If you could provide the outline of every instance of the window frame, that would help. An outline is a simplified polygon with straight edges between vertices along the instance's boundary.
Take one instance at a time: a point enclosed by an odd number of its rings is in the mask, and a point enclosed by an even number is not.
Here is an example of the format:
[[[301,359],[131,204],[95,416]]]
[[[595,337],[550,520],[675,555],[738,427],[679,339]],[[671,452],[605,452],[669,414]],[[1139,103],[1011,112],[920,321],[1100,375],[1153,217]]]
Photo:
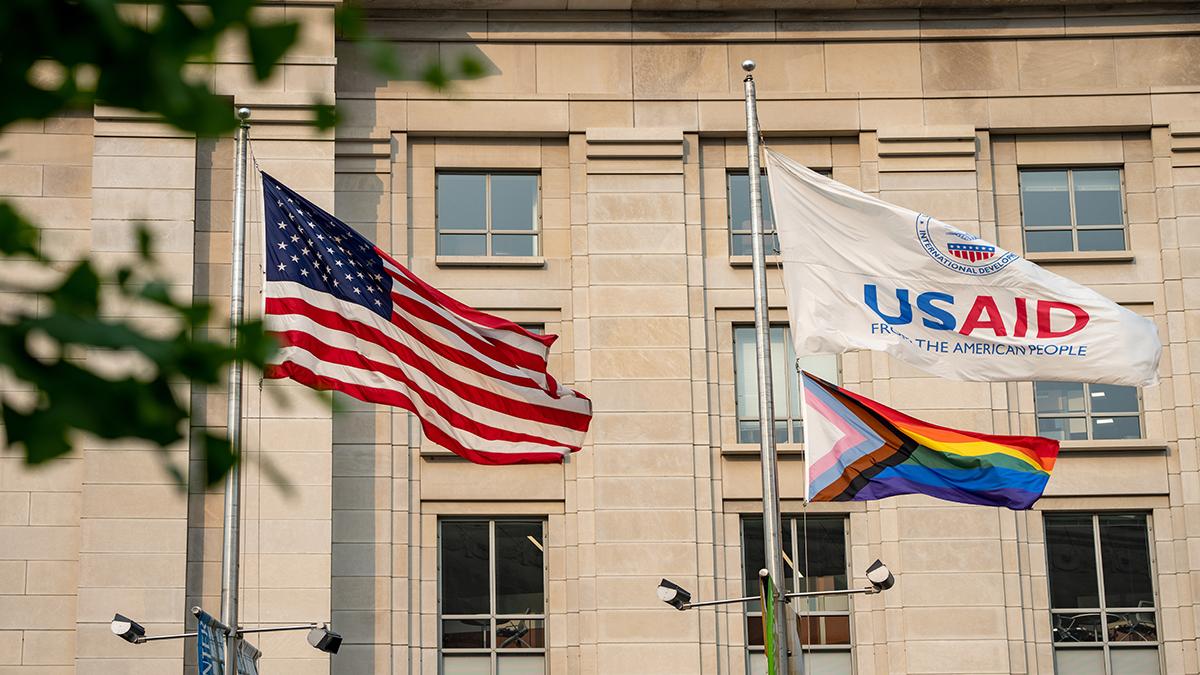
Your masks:
[[[1091,519],[1098,607],[1064,608],[1057,609],[1051,606],[1053,601],[1050,592],[1050,566],[1047,558],[1046,576],[1051,648],[1055,652],[1060,649],[1071,650],[1100,649],[1103,655],[1104,675],[1112,675],[1111,655],[1112,645],[1118,643],[1117,649],[1146,649],[1153,646],[1158,656],[1160,673],[1164,672],[1164,655],[1161,629],[1162,623],[1160,590],[1157,581],[1157,565],[1154,530],[1153,514],[1150,510],[1118,509],[1099,511],[1050,511],[1043,514],[1042,525],[1046,553],[1049,557],[1048,539],[1046,535],[1048,522],[1056,516],[1087,516]],[[1149,608],[1107,607],[1100,526],[1100,518],[1107,515],[1136,515],[1144,517],[1153,605]],[[1060,642],[1055,639],[1055,616],[1065,614],[1099,614],[1103,626],[1107,626],[1109,613],[1149,613],[1154,615],[1157,638],[1153,641],[1111,641],[1107,630],[1102,631],[1100,640],[1095,642]],[[1055,670],[1057,673],[1057,659],[1055,659]]]
[[[1033,388],[1035,434],[1041,435],[1041,422],[1043,418],[1050,419],[1083,419],[1088,438],[1082,439],[1058,439],[1063,443],[1077,442],[1142,440],[1146,438],[1146,432],[1145,411],[1142,388],[1130,385],[1114,385],[1118,386],[1130,386],[1134,389],[1137,402],[1137,412],[1101,413],[1096,415],[1092,410],[1092,402],[1091,389],[1093,383],[1079,382],[1069,382],[1069,384],[1079,384],[1083,386],[1084,392],[1084,412],[1043,413],[1037,409],[1037,387],[1042,382],[1055,382],[1053,381],[1033,381]],[[1093,434],[1093,421],[1094,417],[1136,417],[1138,421],[1139,434],[1136,438],[1096,439]]]
[[[498,673],[498,660],[501,655],[541,655],[543,659],[543,672],[549,671],[548,634],[549,578],[548,570],[549,557],[546,551],[549,526],[547,516],[464,516],[438,517],[437,522],[437,614],[436,622],[438,658],[437,665],[439,673],[445,673],[444,660],[445,655],[489,656],[491,675]],[[496,556],[496,523],[540,523],[542,530],[541,544],[543,555],[542,575],[543,605],[541,614],[519,615],[497,613]],[[443,523],[488,523],[488,544],[489,614],[445,614],[443,591]],[[443,621],[464,619],[472,620],[489,619],[489,647],[481,648],[448,648],[443,645],[444,634]],[[494,638],[499,623],[520,619],[541,620],[544,646],[539,648],[498,648]]]
[[[435,257],[456,257],[503,260],[541,256],[542,246],[542,174],[541,170],[517,169],[449,169],[437,168],[434,177],[434,225]],[[497,255],[493,253],[493,236],[497,234],[492,225],[492,177],[497,176],[532,176],[535,180],[534,216],[531,230],[500,230],[500,236],[532,236],[534,241],[533,252],[526,256],[515,256]],[[446,229],[442,227],[439,209],[440,178],[445,175],[470,176],[484,176],[484,206],[485,222],[482,229]],[[441,243],[443,234],[450,235],[484,235],[485,249],[483,255],[467,255],[443,252]]]
[[[725,174],[726,225],[729,233],[728,242],[730,258],[741,259],[749,257],[750,253],[736,253],[734,242],[738,236],[746,237],[752,244],[753,235],[750,229],[744,230],[735,229],[732,205],[732,179],[736,176],[744,176],[748,178],[749,172],[748,168],[727,168]],[[763,211],[764,220],[762,233],[765,257],[777,259],[781,253],[778,237],[778,231],[774,217],[772,203],[770,211],[765,207]],[[760,169],[760,191],[770,200],[766,167]],[[832,178],[832,168],[809,168],[827,178]]]
[[[1094,165],[1049,165],[1017,166],[1017,188],[1023,251],[1027,254],[1042,255],[1071,254],[1103,254],[1115,255],[1131,252],[1128,210],[1124,166],[1120,164],[1098,164]],[[1025,193],[1023,176],[1027,173],[1044,173],[1065,171],[1067,175],[1067,193],[1070,225],[1032,226],[1033,230],[1041,232],[1058,232],[1069,231],[1071,235],[1071,249],[1065,250],[1030,251],[1028,241],[1028,234],[1031,228],[1025,224]],[[1075,171],[1116,170],[1118,177],[1118,194],[1121,222],[1117,224],[1087,225],[1078,226],[1075,199]],[[1123,248],[1117,249],[1083,250],[1079,247],[1079,230],[1113,230],[1119,227],[1123,236]]]
[[[798,562],[799,535],[803,528],[797,524],[802,523],[808,518],[841,521],[842,527],[845,572],[848,586],[853,577],[851,570],[851,559],[850,518],[848,513],[824,513],[818,514],[793,513],[781,515],[781,520],[790,526],[792,560]],[[852,672],[856,669],[854,656],[855,640],[855,614],[853,604],[853,596],[847,595],[847,607],[846,611],[834,610],[804,611],[800,616],[810,617],[843,616],[848,617],[848,643],[844,645],[828,645],[800,644],[805,653],[819,651],[849,654]],[[740,582],[742,588],[746,588],[749,571],[745,569],[746,536],[746,522],[753,518],[761,518],[761,514],[746,513],[739,516],[739,540],[741,555],[742,578]],[[746,641],[746,669],[750,672],[752,654],[764,652],[765,646],[749,644],[748,635]],[[761,607],[756,611],[743,606],[743,630],[747,629],[750,621],[756,619],[761,620]],[[786,579],[781,583],[785,592],[791,592]],[[797,567],[792,566],[798,576],[800,571]],[[753,575],[757,579],[757,570]]]
[[[794,392],[785,384],[784,391],[789,396],[786,408],[788,415],[786,421],[787,439],[782,441],[776,438],[776,445],[800,447],[803,445],[804,428],[800,377],[796,367],[797,360],[790,334],[790,324],[787,322],[771,321],[768,327],[769,332],[779,327],[784,329],[784,349],[794,357],[784,370],[789,379],[794,378],[796,387]],[[739,343],[737,337],[739,329],[755,329],[754,324],[741,321],[732,321],[730,326],[733,355],[733,389],[734,401],[733,412],[734,442],[740,445],[752,445],[760,443],[754,440],[742,440],[741,431],[742,424],[752,422],[757,426],[761,417],[745,418],[740,416],[737,404],[740,382],[738,365],[738,353]],[[835,384],[841,384],[841,360],[838,354],[819,354],[832,357],[837,376]],[[798,412],[796,418],[791,416],[792,395],[796,399]],[[757,405],[757,391],[747,392],[747,396],[753,396]],[[776,415],[775,422],[777,429],[782,420]],[[771,356],[773,364],[776,355],[772,352]],[[779,386],[772,379],[773,388]],[[778,401],[772,401],[778,408]],[[757,378],[756,364],[754,374]],[[797,427],[801,433],[796,434]]]
[[[726,170],[725,193],[727,208],[727,226],[729,233],[729,245],[730,255],[738,257],[749,255],[749,253],[737,253],[735,247],[736,237],[741,236],[746,237],[753,245],[753,237],[752,228],[744,230],[735,229],[732,203],[733,188],[732,183],[734,176],[745,176],[748,181],[749,172],[748,168],[733,168]],[[775,225],[773,210],[773,204],[770,210],[763,208],[763,230],[762,234],[765,256],[779,256],[780,252],[777,229]],[[760,171],[760,191],[769,199],[769,189],[767,185],[767,171],[763,167]]]

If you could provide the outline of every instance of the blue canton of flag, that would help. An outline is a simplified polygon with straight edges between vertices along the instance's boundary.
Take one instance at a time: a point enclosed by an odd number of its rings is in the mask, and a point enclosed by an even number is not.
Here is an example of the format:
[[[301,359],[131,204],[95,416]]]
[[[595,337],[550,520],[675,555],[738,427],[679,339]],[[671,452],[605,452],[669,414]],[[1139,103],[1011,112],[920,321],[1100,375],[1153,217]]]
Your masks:
[[[267,174],[263,172],[266,242],[265,269],[267,281],[290,281],[359,305],[388,319],[394,310],[391,295],[393,280],[385,273],[383,261],[372,243],[354,230]]]

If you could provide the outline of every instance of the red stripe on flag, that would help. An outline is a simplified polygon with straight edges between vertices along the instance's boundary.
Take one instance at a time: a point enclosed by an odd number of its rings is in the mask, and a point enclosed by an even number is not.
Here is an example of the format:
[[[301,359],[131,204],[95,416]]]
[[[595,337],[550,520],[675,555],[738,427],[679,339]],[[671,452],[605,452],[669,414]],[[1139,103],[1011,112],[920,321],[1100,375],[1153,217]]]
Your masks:
[[[441,314],[437,312],[427,305],[402,294],[393,292],[391,297],[398,308],[411,315],[450,331],[465,341],[478,351],[483,352],[498,350],[506,355],[517,365],[540,373],[544,368],[544,360],[538,356],[524,351],[502,342],[488,342],[468,333]]]
[[[339,391],[366,402],[379,403],[399,407],[411,411],[414,407],[412,401],[402,393],[350,383],[319,375],[304,367],[291,362],[269,366],[264,374],[267,378],[274,379],[290,378],[314,389]],[[451,436],[419,415],[424,436],[434,443],[479,464],[497,465],[562,462],[564,455],[558,452],[532,453],[498,453],[479,451],[464,446]],[[579,449],[571,447],[572,452]]]
[[[502,414],[585,433],[590,423],[590,416],[504,397],[490,391],[453,378],[418,357],[410,350],[404,348],[391,353],[433,381],[469,402]],[[313,335],[302,331],[292,331],[272,332],[285,346],[295,346],[306,350],[324,361],[381,373],[406,385],[417,392],[432,407],[443,402],[433,393],[427,392],[411,379],[401,368],[368,358],[361,353],[328,345]]]
[[[298,298],[266,298],[265,313],[271,315],[300,314],[328,328],[348,333],[377,345],[390,352],[408,349],[407,345],[371,326],[348,319],[337,313],[314,306]],[[431,351],[456,364],[474,371],[483,376],[525,387],[544,389],[539,383],[528,377],[509,374],[495,369],[478,358],[432,339],[408,322],[401,320],[391,322],[405,332],[405,337],[412,338]],[[555,392],[548,392],[552,396],[557,397]]]
[[[485,327],[506,330],[522,335],[542,343],[548,347],[557,339],[557,335],[541,335],[529,332],[515,323],[502,318],[490,315],[470,307],[429,285],[376,247],[376,252],[400,272],[396,273],[385,267],[388,274],[433,304],[442,306],[465,319]]]

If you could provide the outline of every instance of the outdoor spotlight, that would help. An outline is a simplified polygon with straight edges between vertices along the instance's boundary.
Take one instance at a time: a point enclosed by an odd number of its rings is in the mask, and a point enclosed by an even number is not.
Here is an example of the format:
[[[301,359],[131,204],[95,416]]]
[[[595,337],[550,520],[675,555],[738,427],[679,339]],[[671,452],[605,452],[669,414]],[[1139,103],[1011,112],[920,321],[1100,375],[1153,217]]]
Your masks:
[[[683,588],[668,580],[662,579],[657,589],[657,595],[659,599],[681,611],[687,609],[686,605],[691,601],[691,594]]]
[[[895,583],[894,577],[888,568],[878,559],[868,567],[866,571],[866,577],[877,593],[891,588]]]
[[[326,624],[321,626],[312,628],[309,632],[307,638],[310,645],[319,650],[331,654],[337,654],[344,638],[339,634],[330,630]]]
[[[117,613],[111,622],[111,629],[113,634],[130,643],[137,644],[145,635],[145,628],[134,620]]]

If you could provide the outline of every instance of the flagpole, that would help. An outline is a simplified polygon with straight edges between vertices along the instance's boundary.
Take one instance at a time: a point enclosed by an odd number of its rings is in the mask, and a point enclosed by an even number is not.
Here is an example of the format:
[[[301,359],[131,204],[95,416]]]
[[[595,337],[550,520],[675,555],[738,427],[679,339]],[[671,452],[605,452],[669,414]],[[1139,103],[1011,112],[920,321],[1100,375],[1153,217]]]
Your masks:
[[[759,141],[760,133],[757,116],[755,83],[751,73],[756,65],[751,59],[741,63],[747,74],[744,80],[747,130],[749,194],[751,219],[753,283],[760,442],[760,459],[762,478],[763,528],[766,568],[776,589],[786,588],[786,577],[782,557],[781,517],[779,504],[770,346],[770,326],[768,313],[760,181]],[[778,667],[787,668],[787,623],[784,612],[786,600],[777,591],[762,612],[770,612],[773,619],[771,626],[773,634],[766,642],[774,653],[766,656]],[[801,675],[804,669],[801,654],[797,661]]]
[[[230,364],[227,419],[228,434],[235,460],[226,476],[225,487],[222,560],[221,623],[228,627],[226,651],[226,675],[237,675],[237,647],[241,500],[242,372],[241,360],[235,360]],[[232,233],[232,277],[230,307],[230,342],[235,349],[238,344],[237,328],[242,322],[244,314],[244,269],[246,214],[247,152],[250,110],[244,107],[236,110],[240,123],[236,141],[235,162],[235,178]]]

